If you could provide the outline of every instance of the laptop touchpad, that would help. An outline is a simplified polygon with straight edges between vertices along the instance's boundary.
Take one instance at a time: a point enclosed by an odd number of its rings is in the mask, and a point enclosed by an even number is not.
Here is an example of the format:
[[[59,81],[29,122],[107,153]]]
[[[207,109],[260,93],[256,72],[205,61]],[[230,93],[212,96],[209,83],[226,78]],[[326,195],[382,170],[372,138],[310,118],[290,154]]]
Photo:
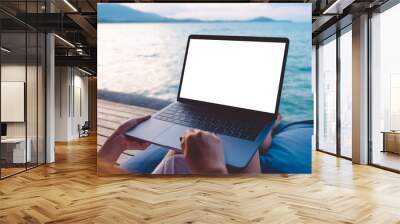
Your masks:
[[[167,129],[167,130],[157,137],[157,140],[163,143],[163,145],[165,145],[171,147],[175,149],[181,149],[181,146],[180,137],[182,137],[185,133],[188,128],[183,126],[177,125],[172,125],[172,126]]]

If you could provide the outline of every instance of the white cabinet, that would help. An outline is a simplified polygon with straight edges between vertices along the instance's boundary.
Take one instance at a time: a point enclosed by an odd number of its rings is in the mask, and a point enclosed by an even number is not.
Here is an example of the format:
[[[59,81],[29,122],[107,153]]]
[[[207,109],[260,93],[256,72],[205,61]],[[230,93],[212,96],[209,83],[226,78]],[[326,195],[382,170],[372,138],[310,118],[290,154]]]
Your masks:
[[[11,152],[10,157],[12,153],[12,163],[20,163],[31,162],[32,160],[32,152],[31,154],[32,143],[31,139],[27,139],[26,143],[25,142],[25,138],[8,138],[6,139],[2,139],[1,141],[2,147],[4,147]],[[27,146],[25,151],[25,145],[27,142]],[[9,157],[9,162],[11,162],[11,157],[10,159]]]

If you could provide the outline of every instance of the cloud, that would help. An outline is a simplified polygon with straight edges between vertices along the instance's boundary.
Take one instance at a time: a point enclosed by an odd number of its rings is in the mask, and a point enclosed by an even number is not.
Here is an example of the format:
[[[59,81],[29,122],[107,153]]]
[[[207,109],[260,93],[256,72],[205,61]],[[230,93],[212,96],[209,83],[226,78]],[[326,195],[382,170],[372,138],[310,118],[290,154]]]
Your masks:
[[[251,19],[257,17],[267,17],[279,20],[306,21],[311,21],[311,3],[206,3],[129,3],[123,3],[123,5],[142,11],[156,13],[160,15],[172,18],[190,18],[208,20],[215,20],[219,19],[234,20]]]

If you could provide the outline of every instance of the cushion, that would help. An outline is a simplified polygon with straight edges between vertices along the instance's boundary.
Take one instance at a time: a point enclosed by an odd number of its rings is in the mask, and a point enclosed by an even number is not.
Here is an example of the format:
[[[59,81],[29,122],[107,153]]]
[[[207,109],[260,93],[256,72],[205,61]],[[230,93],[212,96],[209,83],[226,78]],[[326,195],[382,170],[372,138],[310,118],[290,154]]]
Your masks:
[[[121,168],[126,171],[132,173],[139,173],[143,174],[152,173],[153,171],[156,167],[161,161],[164,157],[168,151],[167,149],[161,146],[160,146],[152,144],[149,146],[143,151],[137,154],[120,165]]]
[[[267,152],[264,155],[260,156],[261,167],[263,173],[312,173],[312,152],[311,140],[313,132],[313,120],[308,121],[294,122],[291,123],[282,122],[277,128],[273,134],[271,145]]]

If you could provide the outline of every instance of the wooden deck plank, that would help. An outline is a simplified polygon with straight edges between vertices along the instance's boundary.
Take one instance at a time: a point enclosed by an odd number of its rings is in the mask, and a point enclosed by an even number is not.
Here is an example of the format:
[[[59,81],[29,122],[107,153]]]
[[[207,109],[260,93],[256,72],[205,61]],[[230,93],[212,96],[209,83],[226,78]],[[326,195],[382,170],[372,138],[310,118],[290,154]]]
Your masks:
[[[115,122],[108,120],[103,119],[99,118],[101,119],[98,118],[98,123],[100,123],[102,124],[97,126],[102,127],[113,129],[114,129],[114,130],[118,128],[120,124],[124,123],[123,122],[113,121]]]
[[[99,107],[97,110],[99,114],[100,113],[110,115],[122,118],[129,119],[133,117],[142,116],[137,114],[127,112],[117,111],[112,109],[102,108]]]
[[[146,108],[129,105],[120,104],[114,103],[110,103],[105,101],[101,101],[99,106],[98,104],[99,109],[100,108],[112,109],[118,111],[126,112],[131,113],[147,114],[152,113],[155,111],[147,108]]]
[[[98,102],[98,106],[102,107],[103,106],[111,106],[116,108],[120,108],[123,110],[131,110],[145,112],[150,113],[154,113],[155,111],[155,110],[147,108],[131,105],[129,105],[113,102],[99,99],[97,102]]]
[[[104,144],[107,139],[107,137],[99,135],[97,135],[97,144],[100,148],[103,144],[104,146]]]
[[[98,119],[99,119],[107,121],[114,122],[120,124],[121,124],[126,121],[133,118],[137,118],[139,116],[132,116],[132,117],[128,119],[128,118],[121,117],[113,115],[101,113],[98,113]],[[101,122],[100,126],[102,124]]]
[[[97,130],[97,134],[102,136],[107,137],[111,136],[112,134],[115,130],[116,129],[103,128],[105,127],[98,126]]]

